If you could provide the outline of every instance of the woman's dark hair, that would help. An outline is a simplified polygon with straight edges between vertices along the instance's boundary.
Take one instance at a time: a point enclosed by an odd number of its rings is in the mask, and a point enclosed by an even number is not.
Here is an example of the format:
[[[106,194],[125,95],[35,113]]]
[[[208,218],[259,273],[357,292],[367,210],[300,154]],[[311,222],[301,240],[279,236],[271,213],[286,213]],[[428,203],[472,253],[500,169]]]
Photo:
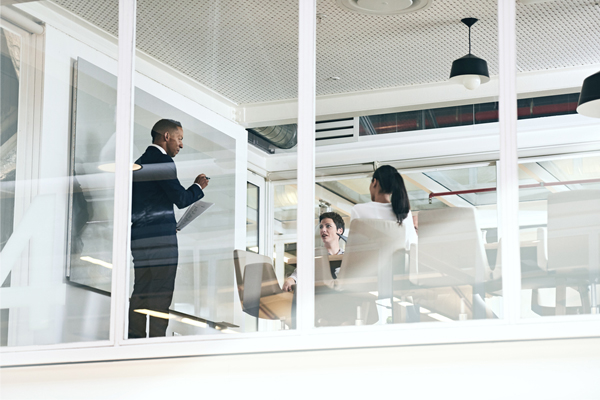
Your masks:
[[[407,217],[410,210],[410,205],[408,196],[403,179],[396,169],[389,165],[383,165],[376,170],[373,176],[373,180],[377,180],[381,189],[381,192],[385,194],[391,194],[391,202],[393,211],[397,218],[397,222],[401,225],[403,220]]]
[[[345,224],[342,217],[336,212],[324,212],[326,213],[321,214],[319,218],[319,222],[326,218],[332,219],[332,220],[336,226],[336,230],[338,229],[342,229],[342,234],[344,233],[345,229]]]

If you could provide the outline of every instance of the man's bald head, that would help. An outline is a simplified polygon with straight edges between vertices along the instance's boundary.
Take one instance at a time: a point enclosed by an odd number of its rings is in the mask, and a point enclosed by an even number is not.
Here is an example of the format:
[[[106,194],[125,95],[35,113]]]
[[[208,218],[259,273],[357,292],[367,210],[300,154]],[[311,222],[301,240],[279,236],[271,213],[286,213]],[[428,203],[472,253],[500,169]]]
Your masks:
[[[166,132],[172,133],[177,131],[182,127],[181,122],[170,119],[161,119],[154,125],[151,132],[153,143],[156,143],[159,139],[163,137]]]

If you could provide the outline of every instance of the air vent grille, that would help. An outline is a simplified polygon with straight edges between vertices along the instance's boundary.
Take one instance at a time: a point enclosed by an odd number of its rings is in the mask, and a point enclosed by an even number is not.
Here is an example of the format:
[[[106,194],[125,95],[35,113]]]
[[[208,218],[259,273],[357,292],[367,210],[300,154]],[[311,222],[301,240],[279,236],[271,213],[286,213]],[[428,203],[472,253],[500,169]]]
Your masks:
[[[355,141],[358,136],[358,118],[348,118],[346,119],[320,121],[315,123],[315,135],[317,144],[324,144],[341,143],[351,141]]]

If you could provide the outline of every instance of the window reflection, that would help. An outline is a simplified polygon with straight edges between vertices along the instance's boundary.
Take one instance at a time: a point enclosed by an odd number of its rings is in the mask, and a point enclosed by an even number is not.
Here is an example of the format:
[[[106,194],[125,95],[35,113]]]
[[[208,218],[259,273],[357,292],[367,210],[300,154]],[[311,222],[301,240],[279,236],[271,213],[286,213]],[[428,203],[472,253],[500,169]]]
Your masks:
[[[0,198],[0,215],[2,215],[2,222],[0,226],[0,251],[3,250],[14,230],[15,208],[15,196],[17,168],[17,140],[19,105],[19,84],[21,49],[21,37],[4,28],[0,28],[1,63],[0,67],[1,71],[0,83],[1,89],[1,125],[0,134],[1,138],[0,155],[1,168],[0,175],[0,182],[2,189],[2,194]],[[0,346],[8,346],[9,309],[3,308],[0,312]],[[1,288],[11,287],[11,273],[3,271],[0,281]]]
[[[246,250],[251,251],[258,254],[260,250],[259,245],[259,225],[260,217],[259,208],[259,187],[248,182],[247,184],[246,219]]]
[[[174,106],[138,90],[136,94],[134,145],[133,160],[137,159],[151,146],[152,138],[150,133],[155,123],[165,116],[180,122],[184,131],[183,147],[173,159],[179,181],[185,188],[192,187],[201,173],[211,178],[210,183],[203,191],[201,202],[212,205],[176,234],[177,248],[177,270],[169,310],[156,309],[148,306],[133,312],[151,320],[157,318],[168,319],[168,327],[164,334],[168,336],[183,335],[216,334],[233,331],[242,325],[237,316],[234,300],[234,281],[233,252],[235,248],[235,200],[239,189],[235,186],[236,162],[235,139]],[[187,210],[186,204],[177,204],[183,208],[173,207],[175,220],[180,221]],[[131,268],[130,290],[132,294],[135,271]],[[148,169],[144,166],[140,171],[133,172],[134,177]],[[169,314],[155,316],[150,313],[156,311]]]
[[[599,257],[600,247],[598,240],[600,233],[600,156],[589,156],[520,163],[520,209],[519,213],[522,283],[522,313],[524,317],[531,318],[543,316],[598,313],[598,288],[600,273]]]
[[[315,216],[315,243],[318,254],[315,259],[315,326],[401,323],[477,319],[502,318],[501,266],[497,259],[499,248],[496,197],[496,167],[492,162],[476,166],[459,168],[438,168],[434,171],[410,172],[402,174],[413,216],[403,221],[404,229],[395,222],[388,227],[384,221],[355,214],[357,218],[350,220],[354,206],[371,204],[372,176],[333,179],[328,178],[316,183]],[[343,218],[346,228],[344,234],[348,241],[339,240],[343,255],[328,255],[319,232],[319,216],[330,211],[338,212]],[[280,185],[276,192],[275,226],[281,227],[280,236],[295,235],[295,230],[282,230],[294,226],[296,202],[294,185]],[[286,277],[291,276],[296,266],[294,243],[286,242],[278,248],[286,261]],[[418,231],[418,240],[399,243],[398,238],[403,237],[406,241],[407,233],[403,231],[407,226]],[[339,272],[336,280],[336,268]]]

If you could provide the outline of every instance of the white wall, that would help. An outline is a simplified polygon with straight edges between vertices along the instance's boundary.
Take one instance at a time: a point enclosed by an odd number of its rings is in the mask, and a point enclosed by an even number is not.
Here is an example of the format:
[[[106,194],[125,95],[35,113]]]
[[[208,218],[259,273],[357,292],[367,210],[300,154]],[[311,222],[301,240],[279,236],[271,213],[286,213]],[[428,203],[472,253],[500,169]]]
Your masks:
[[[199,398],[248,399],[263,398],[323,398],[370,399],[384,397],[426,399],[432,398],[539,399],[600,399],[598,378],[600,371],[600,339],[573,339],[568,340],[505,342],[453,345],[417,346],[371,349],[340,350],[200,357],[171,359],[13,368],[2,370],[2,399],[176,399]]]

